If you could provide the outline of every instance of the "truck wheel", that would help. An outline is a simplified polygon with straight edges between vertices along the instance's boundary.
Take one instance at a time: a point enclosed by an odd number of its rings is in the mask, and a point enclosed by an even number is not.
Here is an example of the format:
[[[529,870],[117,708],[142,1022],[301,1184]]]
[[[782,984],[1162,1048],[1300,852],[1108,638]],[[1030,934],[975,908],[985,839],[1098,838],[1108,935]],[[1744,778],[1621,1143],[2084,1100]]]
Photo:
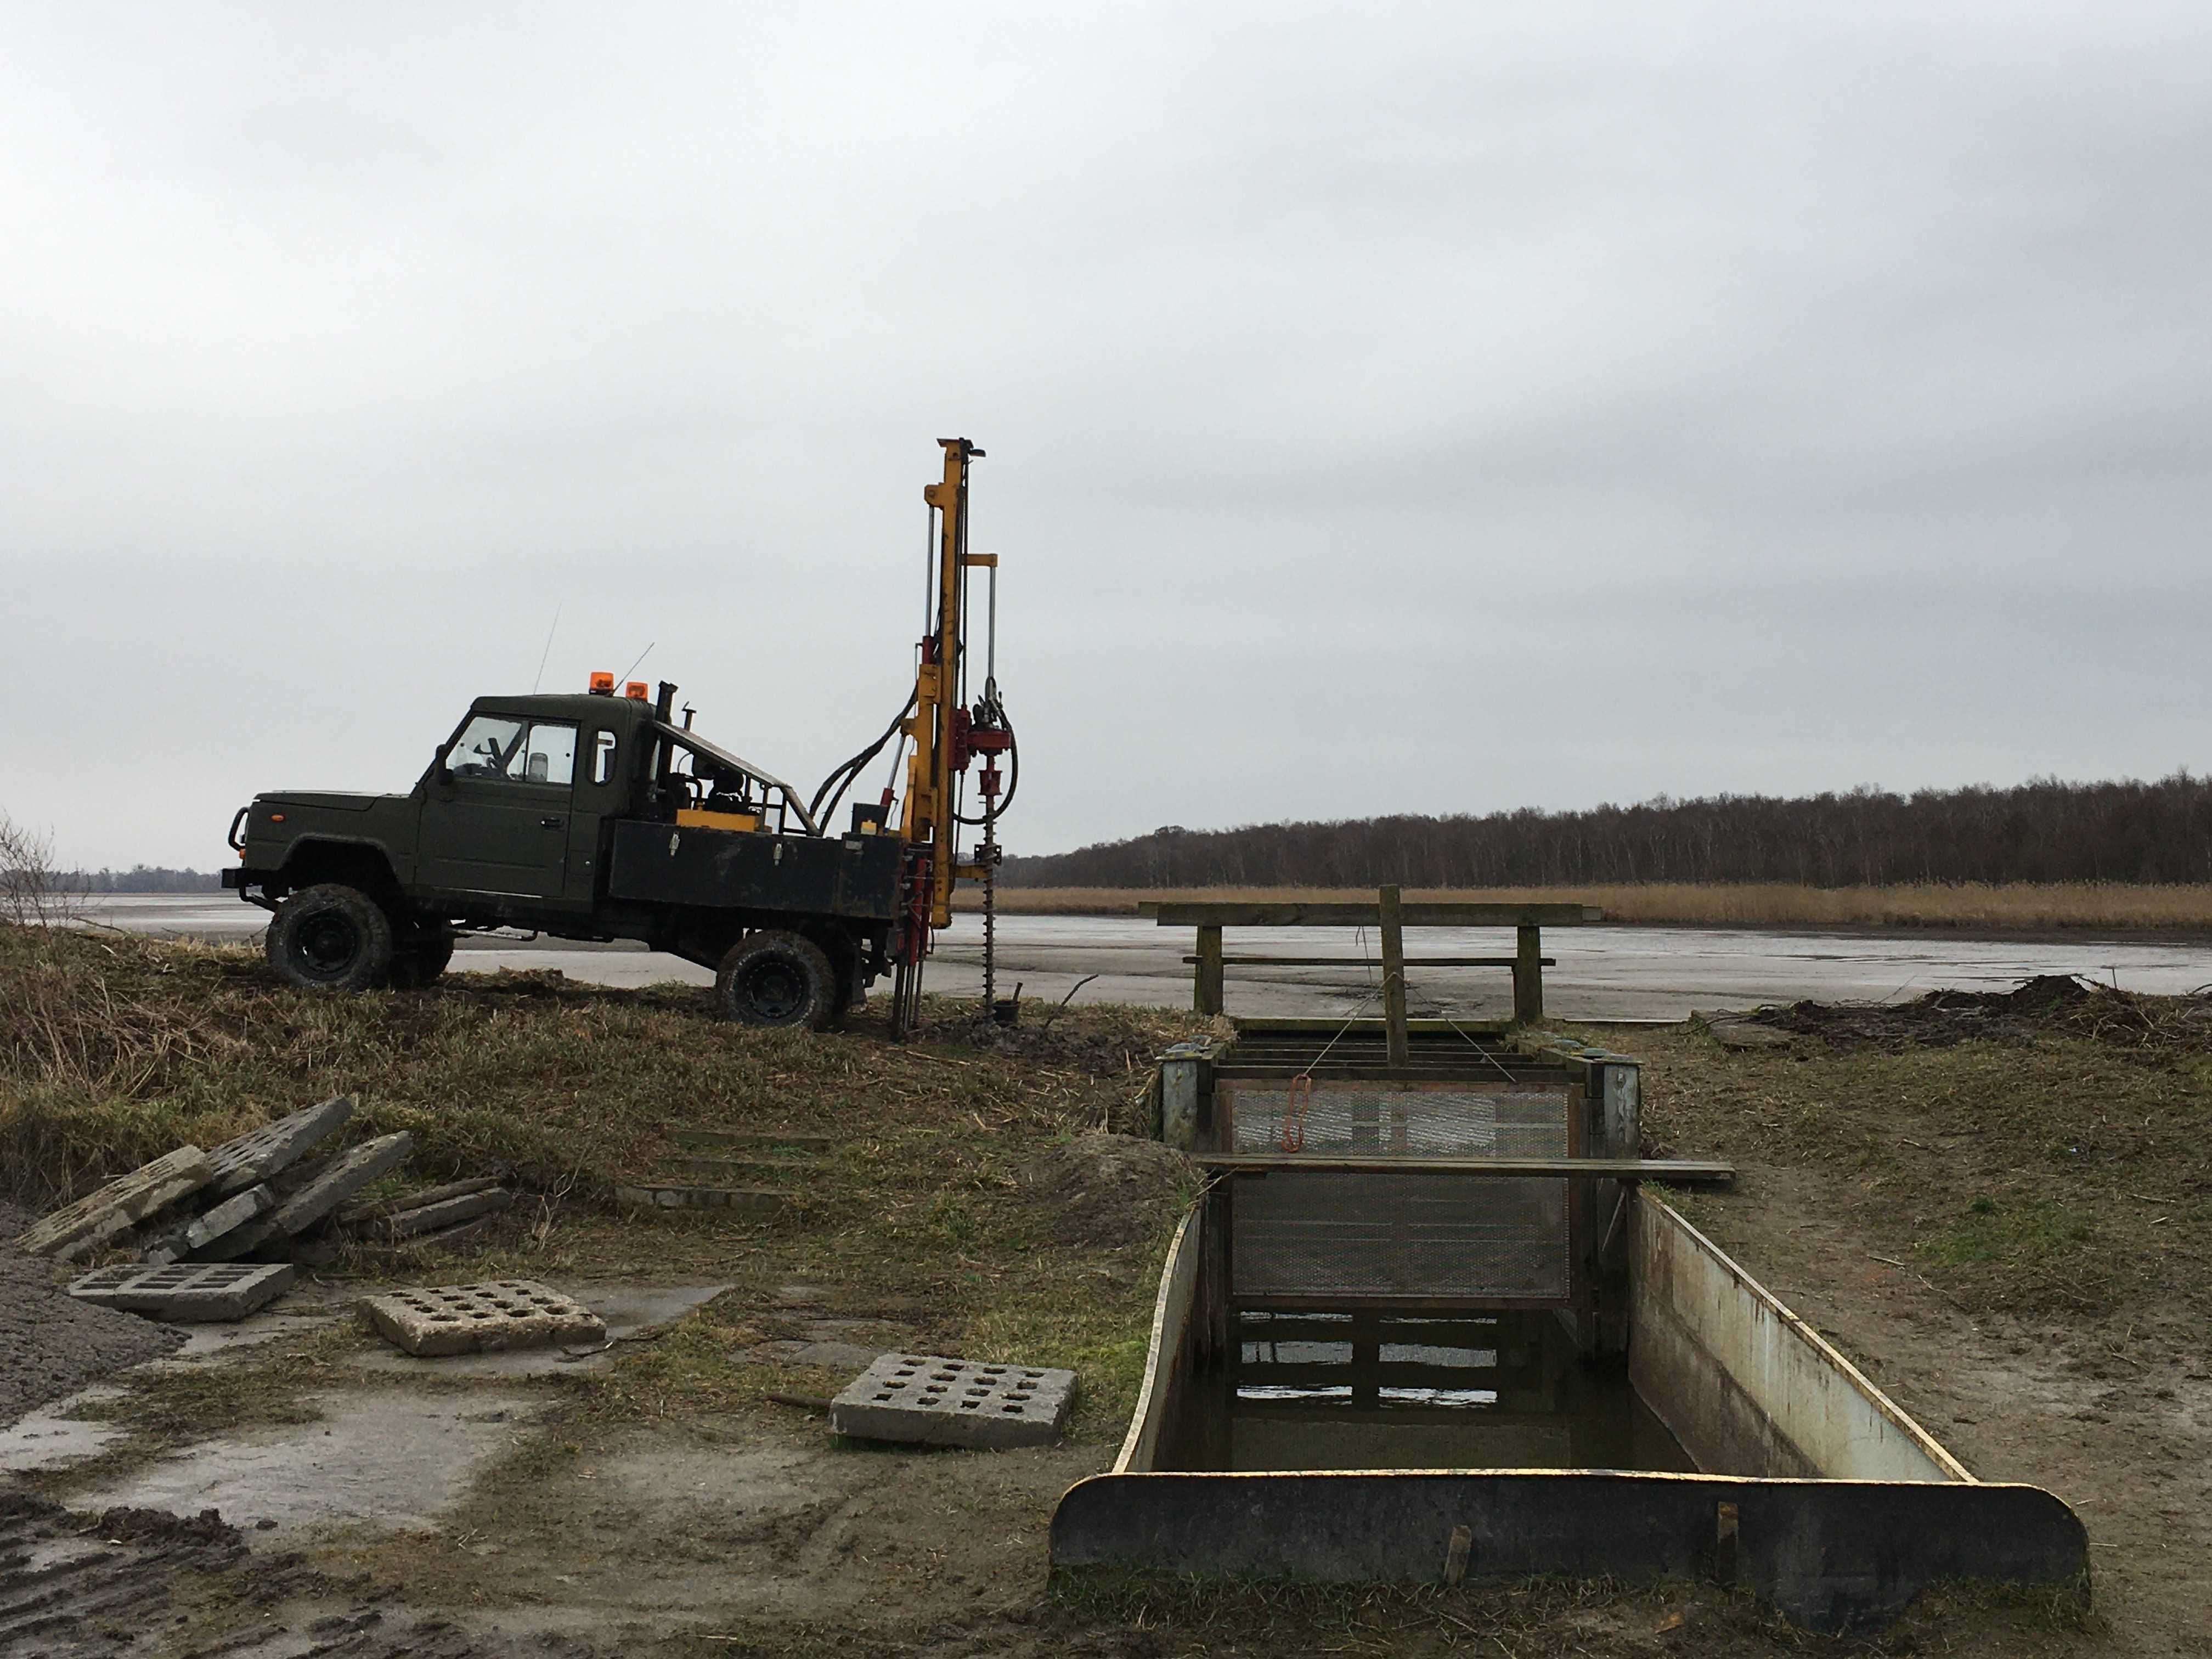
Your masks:
[[[397,988],[421,988],[434,983],[444,972],[453,953],[455,940],[451,928],[442,926],[417,933],[403,947],[396,947],[391,973],[391,983]]]
[[[796,933],[763,930],[746,936],[724,957],[716,979],[716,1005],[725,1018],[751,1025],[823,1027],[836,1010],[836,982],[829,959],[817,945]]]
[[[266,956],[279,978],[299,988],[360,991],[386,983],[393,961],[392,925],[385,912],[373,899],[356,888],[338,884],[319,884],[295,893],[279,905],[266,933]]]

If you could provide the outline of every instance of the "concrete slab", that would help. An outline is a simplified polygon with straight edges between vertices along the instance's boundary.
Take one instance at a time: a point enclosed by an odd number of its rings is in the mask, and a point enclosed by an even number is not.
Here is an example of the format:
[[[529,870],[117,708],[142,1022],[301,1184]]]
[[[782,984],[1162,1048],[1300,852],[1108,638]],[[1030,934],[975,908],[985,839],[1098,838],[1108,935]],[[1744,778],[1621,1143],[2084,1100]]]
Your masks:
[[[441,1375],[524,1376],[594,1370],[613,1364],[614,1349],[577,1356],[556,1346],[440,1357],[417,1357],[386,1348],[367,1349],[346,1356],[347,1363],[363,1370]],[[680,1317],[734,1287],[726,1283],[701,1285],[628,1285],[570,1287],[571,1294],[604,1322],[606,1342],[617,1342],[638,1332]]]
[[[356,1224],[355,1234],[368,1241],[393,1240],[439,1231],[507,1208],[513,1201],[513,1194],[502,1188],[495,1187],[416,1206]]]
[[[71,1283],[68,1293],[78,1299],[176,1323],[216,1322],[241,1320],[289,1288],[296,1274],[291,1264],[185,1263],[161,1267],[125,1266],[98,1269]]]
[[[326,1171],[286,1200],[268,1218],[274,1231],[288,1235],[297,1234],[330,1213],[348,1199],[404,1162],[413,1150],[412,1137],[404,1131],[365,1142],[335,1162]]]
[[[53,1468],[97,1455],[125,1433],[125,1425],[115,1421],[80,1419],[70,1414],[122,1398],[126,1390],[102,1383],[81,1390],[30,1413],[0,1432],[0,1472],[19,1473]]]
[[[500,1176],[484,1176],[445,1183],[383,1199],[365,1200],[339,1209],[335,1219],[343,1226],[395,1216],[410,1210],[493,1188],[502,1185]]]
[[[198,1146],[185,1146],[135,1170],[49,1216],[19,1237],[15,1243],[24,1252],[74,1261],[88,1254],[112,1237],[150,1216],[167,1204],[204,1188],[213,1177],[206,1155]]]
[[[600,1316],[577,1301],[536,1280],[500,1280],[473,1285],[404,1290],[366,1298],[360,1306],[365,1325],[412,1355],[433,1357],[567,1343],[581,1346],[605,1341],[607,1329]]]
[[[269,1345],[303,1337],[348,1318],[352,1315],[351,1301],[314,1307],[299,1306],[306,1292],[302,1292],[234,1323],[194,1325],[188,1329],[185,1345],[168,1355],[147,1363],[147,1370],[196,1369],[227,1363],[252,1363],[261,1357],[257,1351]]]
[[[1000,1449],[1051,1443],[1064,1429],[1077,1381],[1073,1370],[1027,1367],[895,1352],[885,1354],[833,1399],[830,1420],[836,1432],[857,1437]]]
[[[380,1387],[307,1397],[322,1413],[318,1421],[246,1431],[213,1439],[94,1487],[65,1495],[70,1507],[94,1511],[116,1504],[155,1508],[189,1516],[211,1505],[242,1528],[264,1518],[279,1522],[281,1541],[348,1528],[375,1533],[426,1528],[465,1497],[480,1469],[543,1411],[544,1404],[524,1395],[429,1394]]]
[[[351,1116],[355,1103],[352,1096],[332,1098],[295,1112],[219,1146],[209,1154],[216,1194],[223,1197],[264,1182],[336,1133]]]
[[[255,1185],[217,1204],[198,1216],[164,1231],[149,1242],[142,1252],[142,1259],[158,1267],[171,1264],[206,1248],[234,1230],[252,1222],[277,1206],[277,1194],[268,1185]]]
[[[761,1358],[845,1373],[861,1373],[884,1356],[884,1351],[838,1340],[806,1341],[796,1340],[772,1341],[762,1345],[752,1352]]]

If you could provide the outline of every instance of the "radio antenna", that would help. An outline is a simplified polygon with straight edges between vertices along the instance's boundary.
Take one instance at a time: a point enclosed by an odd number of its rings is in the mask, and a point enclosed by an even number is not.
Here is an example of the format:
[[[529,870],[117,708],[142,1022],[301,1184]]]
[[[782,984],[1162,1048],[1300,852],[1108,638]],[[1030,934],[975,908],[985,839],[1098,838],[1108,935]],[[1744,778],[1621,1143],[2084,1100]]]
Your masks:
[[[550,647],[554,641],[564,602],[556,603],[556,611],[541,657],[541,662],[532,689],[532,696],[537,694],[542,683],[543,675],[550,656]]]

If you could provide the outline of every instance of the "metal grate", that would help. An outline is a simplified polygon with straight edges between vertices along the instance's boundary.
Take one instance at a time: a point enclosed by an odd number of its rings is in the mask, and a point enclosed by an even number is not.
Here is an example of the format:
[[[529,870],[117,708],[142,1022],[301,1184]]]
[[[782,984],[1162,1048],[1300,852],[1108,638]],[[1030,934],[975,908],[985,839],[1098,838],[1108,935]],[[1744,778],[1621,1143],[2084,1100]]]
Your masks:
[[[1566,1156],[1569,1085],[1534,1084],[1340,1082],[1316,1079],[1308,1097],[1299,1101],[1285,1079],[1223,1079],[1217,1084],[1217,1102],[1229,1115],[1231,1148],[1238,1152],[1301,1151],[1310,1153],[1406,1154],[1409,1156]]]
[[[1571,1290],[1565,1182],[1558,1179],[1328,1172],[1279,1172],[1237,1178],[1233,1190],[1232,1284],[1237,1297],[1410,1297],[1457,1302],[1566,1300]]]

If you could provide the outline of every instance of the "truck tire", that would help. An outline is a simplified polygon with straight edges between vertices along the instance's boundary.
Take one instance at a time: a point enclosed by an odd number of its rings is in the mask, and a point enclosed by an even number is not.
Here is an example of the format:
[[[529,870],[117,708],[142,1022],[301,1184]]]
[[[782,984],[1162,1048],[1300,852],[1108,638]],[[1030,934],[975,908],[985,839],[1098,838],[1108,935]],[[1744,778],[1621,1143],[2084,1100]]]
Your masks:
[[[266,932],[266,955],[278,977],[301,988],[362,991],[387,983],[394,955],[392,923],[381,907],[360,890],[339,884],[319,884],[291,895],[279,905]]]
[[[455,942],[451,928],[442,925],[418,933],[402,945],[396,945],[390,979],[393,988],[406,989],[428,988],[444,973],[453,952]]]
[[[725,1018],[752,1025],[824,1027],[836,1012],[836,981],[830,961],[819,946],[796,933],[767,929],[747,935],[724,957],[716,978],[716,1004]]]

